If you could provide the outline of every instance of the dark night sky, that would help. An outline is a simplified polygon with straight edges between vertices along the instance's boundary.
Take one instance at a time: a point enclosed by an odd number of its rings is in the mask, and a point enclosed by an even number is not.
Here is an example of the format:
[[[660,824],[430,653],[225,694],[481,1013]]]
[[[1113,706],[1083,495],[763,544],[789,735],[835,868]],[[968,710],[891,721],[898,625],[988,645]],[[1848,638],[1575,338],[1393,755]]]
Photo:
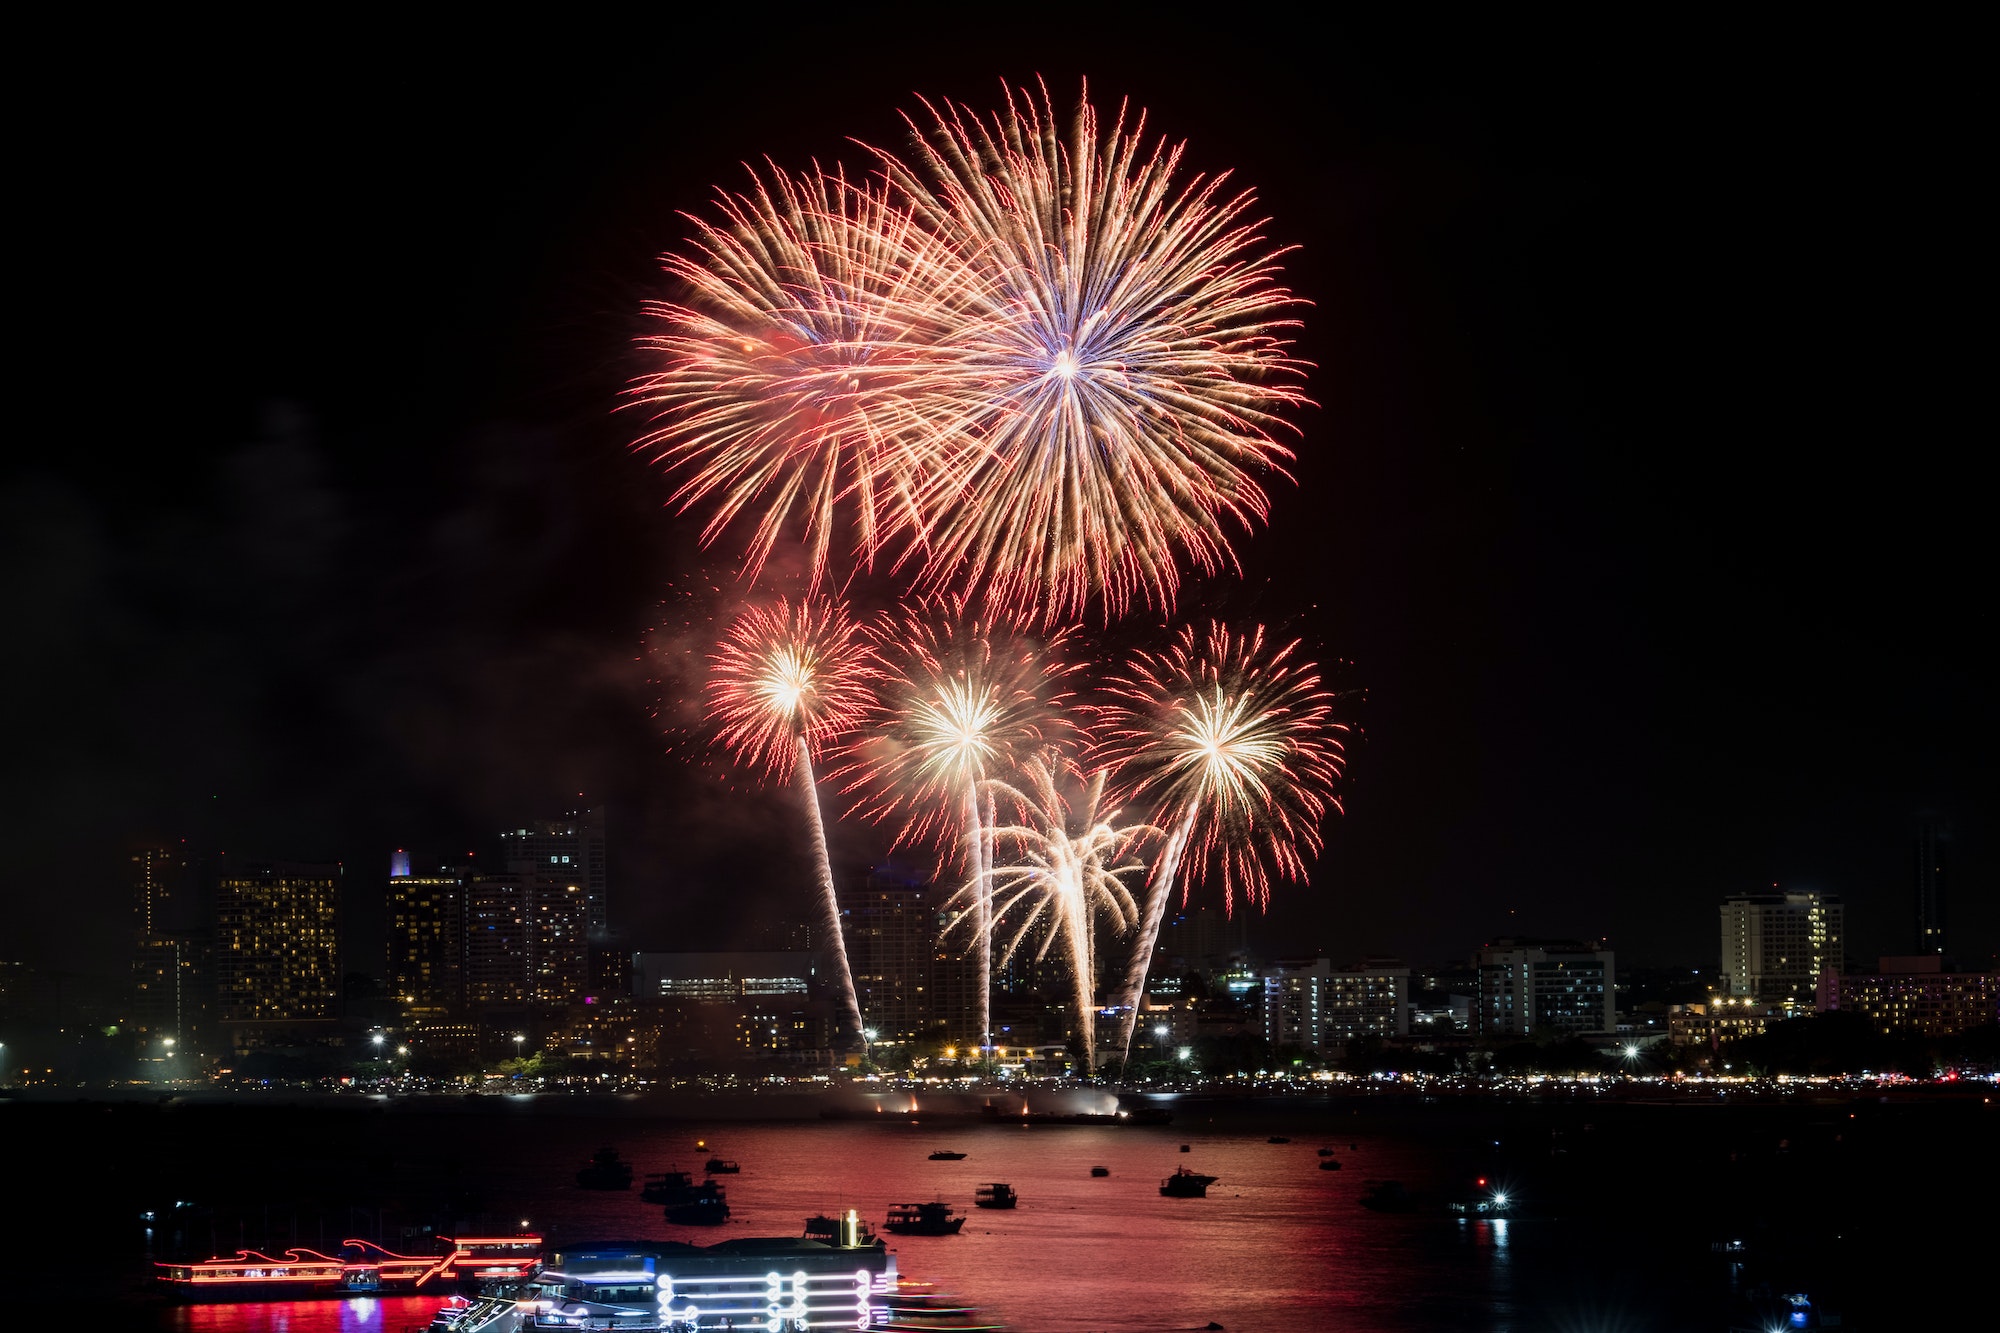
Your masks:
[[[342,859],[367,894],[397,844],[442,859],[581,792],[612,807],[614,911],[641,946],[720,941],[743,908],[803,891],[786,808],[706,778],[660,737],[642,644],[666,597],[702,583],[688,525],[662,511],[662,480],[624,450],[642,422],[611,411],[679,219],[760,153],[788,164],[852,154],[845,136],[900,144],[896,115],[919,92],[992,105],[1002,75],[1141,103],[1201,169],[1231,168],[1257,189],[1310,314],[1301,352],[1316,364],[1294,488],[1280,488],[1270,528],[1242,545],[1247,578],[1190,604],[1285,623],[1337,660],[1356,725],[1346,803],[1310,889],[1283,891],[1262,934],[1274,948],[1458,956],[1495,933],[1608,934],[1626,959],[1699,961],[1713,954],[1718,896],[1774,883],[1846,894],[1857,956],[1906,946],[1913,816],[1929,807],[1950,818],[1953,938],[1969,962],[1996,948],[1996,711],[1988,688],[1994,569],[1969,379],[1992,284],[1973,128],[1990,120],[1962,34],[1819,29],[1292,30],[1263,10],[1254,29],[1066,7],[1063,21],[955,28],[857,11],[816,27],[749,10],[742,28],[501,29],[443,42],[378,32],[139,30],[52,47],[15,165],[17,340],[32,344],[0,490],[9,902],[0,956],[110,971],[125,928],[121,845],[153,832],[240,854]],[[840,831],[845,858],[866,862],[870,834]]]

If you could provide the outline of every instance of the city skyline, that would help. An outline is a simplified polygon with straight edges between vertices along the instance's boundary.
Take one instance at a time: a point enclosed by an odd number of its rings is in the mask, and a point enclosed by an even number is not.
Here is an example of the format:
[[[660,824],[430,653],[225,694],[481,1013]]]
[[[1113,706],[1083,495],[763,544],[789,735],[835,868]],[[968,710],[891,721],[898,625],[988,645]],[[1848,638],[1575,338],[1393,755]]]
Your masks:
[[[381,95],[358,99],[328,74],[228,73],[157,99],[156,73],[99,71],[112,113],[145,99],[152,119],[123,165],[197,202],[156,224],[183,336],[90,395],[89,447],[9,461],[7,577],[33,627],[7,657],[7,695],[24,706],[2,791],[29,879],[69,885],[60,899],[26,895],[11,952],[56,966],[87,967],[88,919],[129,912],[118,873],[126,837],[152,829],[234,854],[341,862],[356,885],[397,845],[442,862],[527,810],[558,810],[581,790],[612,811],[616,912],[640,929],[722,934],[745,899],[776,907],[807,870],[778,839],[783,799],[751,795],[672,748],[652,710],[676,690],[674,630],[725,573],[663,509],[668,487],[627,451],[639,423],[609,410],[633,368],[638,302],[665,289],[655,261],[746,157],[839,155],[847,132],[889,142],[916,92],[989,102],[1001,76],[1143,105],[1205,171],[1231,167],[1258,192],[1305,312],[1310,394],[1294,487],[1275,490],[1273,524],[1241,545],[1246,578],[1192,595],[1190,610],[1272,618],[1312,643],[1358,732],[1311,888],[1280,894],[1251,931],[1347,953],[1439,957],[1504,934],[1658,939],[1661,958],[1708,957],[1718,897],[1777,886],[1840,896],[1859,955],[1907,949],[1915,821],[1934,810],[1951,822],[1951,948],[1975,958],[1995,947],[1993,709],[1971,677],[1984,620],[1970,488],[1950,486],[1951,448],[1903,390],[1953,355],[1916,334],[1914,298],[1886,279],[1834,285],[1826,269],[1945,265],[1924,217],[1965,218],[1944,176],[1952,93],[1888,114],[1900,153],[1875,163],[1891,184],[1847,213],[1826,208],[1815,182],[1845,166],[1864,114],[1821,76],[1687,41],[1708,77],[1699,105],[1680,95],[1678,48],[1573,66],[1521,46],[1496,68],[1469,33],[1435,47],[1355,34],[1336,49],[1289,55],[1225,34],[1220,59],[1085,21],[1064,53],[1011,33],[973,58],[907,60],[919,43],[779,49],[790,105],[824,106],[808,125],[774,102],[710,114],[734,64],[643,87],[511,55],[558,91],[532,100],[465,65],[405,87],[383,55]],[[94,292],[50,315],[51,331],[123,302],[102,258],[128,247],[101,222],[44,242]],[[879,859],[872,830],[830,819],[834,855],[850,880]],[[462,104],[492,120],[443,171],[425,145],[452,135]],[[1838,464],[1844,446],[1896,444],[1865,472]],[[1826,113],[1794,134],[1789,99]],[[256,129],[237,123],[246,97],[267,109]]]

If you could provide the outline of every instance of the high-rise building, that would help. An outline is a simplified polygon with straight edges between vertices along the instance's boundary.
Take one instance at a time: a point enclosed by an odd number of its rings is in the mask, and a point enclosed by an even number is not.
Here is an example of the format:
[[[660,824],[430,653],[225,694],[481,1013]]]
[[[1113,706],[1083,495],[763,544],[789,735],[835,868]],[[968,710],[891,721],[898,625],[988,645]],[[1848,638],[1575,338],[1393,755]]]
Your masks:
[[[1477,951],[1478,991],[1475,1023],[1480,1036],[1530,1039],[1546,1034],[1610,1033],[1616,1030],[1614,952],[1582,941],[1502,938]]]
[[[391,995],[413,1014],[430,1018],[450,1011],[464,1002],[465,913],[467,872],[450,868],[423,875],[411,874],[408,855],[400,851],[393,856],[387,890],[388,978]]]
[[[183,933],[191,898],[190,863],[183,846],[165,843],[147,843],[135,847],[129,857],[135,938],[142,940]]]
[[[2000,972],[1948,972],[1937,954],[1927,953],[1914,956],[1880,958],[1876,973],[1847,975],[1829,970],[1821,979],[1817,1000],[1820,1011],[1840,1011],[1863,1014],[1885,1034],[1904,1032],[1940,1037],[2000,1022]]]
[[[194,902],[192,873],[183,845],[149,841],[132,849],[128,861],[134,917],[130,1022],[141,1062],[167,1073],[190,1072],[207,1036],[208,996],[206,986],[204,940],[187,928]]]
[[[581,901],[580,921],[587,934],[600,934],[608,927],[608,903],[605,812],[601,806],[567,812],[558,819],[532,822],[501,832],[501,860],[511,872],[529,864],[551,879],[563,879],[565,894],[570,884],[577,887]]]
[[[472,1006],[518,1005],[531,999],[527,919],[528,877],[510,873],[469,875],[465,887],[463,977],[465,1001]]]
[[[934,907],[931,933],[932,953],[926,1026],[935,1029],[941,1026],[948,1044],[977,1049],[982,1040],[979,1028],[979,979],[976,934],[964,908],[940,905]]]
[[[217,925],[214,947],[220,1019],[225,1022],[284,1022],[337,1018],[340,992],[339,897],[342,872],[338,865],[254,860],[224,868],[217,881]]]
[[[1942,955],[1946,952],[1946,898],[1945,843],[1949,841],[1950,829],[1944,822],[1933,817],[1920,819],[1915,845],[1914,883],[1915,897],[1915,953]]]
[[[602,808],[573,811],[559,820],[538,822],[501,832],[501,855],[506,872],[523,880],[523,941],[526,952],[526,999],[545,1004],[565,1004],[582,997],[588,987],[590,942],[606,940],[605,893],[605,828]]]
[[[1791,1001],[1810,1006],[1822,971],[1841,967],[1844,934],[1844,906],[1838,897],[1811,891],[1731,894],[1721,906],[1721,967],[1727,995],[1751,997],[1769,1005]]]
[[[871,872],[862,892],[851,897],[842,923],[851,971],[864,1021],[880,1041],[914,1040],[932,1023],[930,989],[936,949],[938,889],[892,867]]]
[[[1346,968],[1335,969],[1326,958],[1277,961],[1265,968],[1261,983],[1265,1039],[1274,1046],[1292,1045],[1316,1052],[1338,1053],[1355,1038],[1408,1036],[1409,967],[1396,960],[1370,959]]]

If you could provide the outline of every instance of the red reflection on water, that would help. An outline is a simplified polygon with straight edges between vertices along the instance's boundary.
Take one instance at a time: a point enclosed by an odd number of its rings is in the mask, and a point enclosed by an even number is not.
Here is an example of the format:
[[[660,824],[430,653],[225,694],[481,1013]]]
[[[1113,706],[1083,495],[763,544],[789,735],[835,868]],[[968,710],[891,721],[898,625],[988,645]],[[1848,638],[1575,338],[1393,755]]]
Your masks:
[[[175,1307],[162,1322],[161,1327],[186,1333],[403,1333],[426,1326],[442,1302],[438,1296],[330,1299],[285,1302],[202,1304]]]

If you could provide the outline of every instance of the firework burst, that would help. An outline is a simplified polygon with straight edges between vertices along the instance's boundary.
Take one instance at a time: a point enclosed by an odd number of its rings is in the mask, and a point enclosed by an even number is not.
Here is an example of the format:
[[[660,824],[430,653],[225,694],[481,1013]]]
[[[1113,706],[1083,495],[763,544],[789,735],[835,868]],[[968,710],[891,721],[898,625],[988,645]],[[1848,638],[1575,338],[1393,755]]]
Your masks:
[[[878,660],[859,624],[837,603],[809,597],[795,603],[784,599],[748,609],[733,623],[712,659],[706,688],[707,712],[723,746],[745,767],[764,770],[773,780],[789,780],[800,757],[815,763],[830,743],[859,726],[874,701],[874,688],[881,674]]]
[[[1116,934],[1128,931],[1138,918],[1138,907],[1125,881],[1145,870],[1134,852],[1156,830],[1147,825],[1118,825],[1119,812],[1106,804],[1104,775],[1088,775],[1060,750],[1048,747],[1026,760],[1017,781],[989,783],[1004,821],[991,830],[996,862],[992,871],[995,924],[1008,932],[999,960],[1003,967],[1026,942],[1039,940],[1035,956],[1042,957],[1059,941],[1064,946],[1072,979],[1074,1015],[1087,1075],[1095,1065],[1094,998],[1096,957],[1093,926],[1100,917]],[[968,885],[961,897],[979,892],[977,885]]]
[[[1065,134],[1043,88],[1038,94],[1008,90],[1005,111],[987,120],[960,106],[927,104],[929,123],[910,122],[919,142],[915,169],[882,152],[882,166],[922,225],[965,257],[977,279],[937,351],[956,422],[945,440],[955,451],[931,470],[919,506],[928,517],[924,585],[972,589],[1024,619],[1053,623],[1079,615],[1096,599],[1109,619],[1134,601],[1171,609],[1183,558],[1208,575],[1232,565],[1231,528],[1250,528],[1268,513],[1261,478],[1281,474],[1291,453],[1274,439],[1280,409],[1308,401],[1291,382],[1304,367],[1288,351],[1295,299],[1276,282],[1277,258],[1249,217],[1253,196],[1225,191],[1226,178],[1181,174],[1182,144],[1145,143],[1144,115],[1120,110],[1106,131],[1086,98]]]
[[[844,1000],[851,1036],[860,1034],[863,1023],[847,959],[837,897],[814,774],[814,763],[824,747],[859,724],[872,702],[872,685],[880,673],[872,649],[844,607],[809,597],[794,604],[781,599],[769,607],[753,608],[739,616],[712,659],[707,692],[709,711],[721,744],[746,766],[797,784],[806,813],[830,960]]]
[[[687,254],[668,254],[662,264],[686,288],[686,303],[649,303],[668,331],[642,340],[665,364],[630,390],[664,424],[634,446],[685,478],[669,500],[683,511],[699,503],[712,506],[701,539],[709,545],[743,518],[749,525],[742,573],[753,582],[782,537],[793,531],[803,538],[813,586],[829,573],[838,533],[864,568],[899,534],[919,534],[926,524],[918,505],[945,417],[956,409],[933,385],[936,345],[982,288],[950,249],[889,202],[886,187],[853,185],[837,171],[789,174],[771,166],[748,193],[719,195],[719,222],[691,218],[698,232]]]
[[[960,600],[935,598],[881,622],[874,635],[886,667],[878,715],[851,747],[853,762],[839,775],[862,795],[856,807],[872,819],[896,824],[896,842],[929,842],[945,854],[947,866],[961,862],[971,887],[979,1000],[978,1028],[982,1051],[990,1046],[991,844],[981,788],[989,780],[1013,773],[1020,760],[1044,744],[1068,736],[1062,713],[1065,634],[1035,640],[972,616]]]
[[[1268,644],[1262,626],[1242,634],[1213,622],[1203,630],[1184,626],[1167,652],[1137,654],[1128,669],[1107,681],[1093,761],[1117,773],[1116,794],[1138,808],[1156,810],[1168,840],[1154,872],[1123,999],[1127,1010],[1122,1037],[1126,1049],[1164,909],[1177,879],[1184,888],[1195,881],[1219,880],[1226,910],[1232,913],[1238,897],[1261,908],[1267,905],[1272,877],[1304,881],[1306,857],[1319,852],[1324,815],[1340,808],[1334,789],[1344,761],[1340,737],[1348,728],[1333,719],[1332,700],[1314,665],[1293,659],[1297,644]]]

